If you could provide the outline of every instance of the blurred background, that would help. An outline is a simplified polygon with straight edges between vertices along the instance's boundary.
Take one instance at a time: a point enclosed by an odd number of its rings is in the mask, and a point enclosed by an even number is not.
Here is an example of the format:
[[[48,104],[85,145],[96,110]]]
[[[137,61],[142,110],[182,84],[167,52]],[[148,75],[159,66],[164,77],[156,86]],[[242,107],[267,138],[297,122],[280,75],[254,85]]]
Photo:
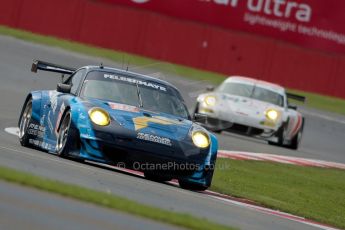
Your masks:
[[[345,98],[345,26],[345,17],[344,13],[345,1],[341,0],[282,0],[278,1],[266,0],[102,0],[62,0],[58,1],[46,0],[14,0],[3,1],[0,10],[0,24],[33,32],[130,53],[228,75],[244,75],[274,82],[291,88]]]

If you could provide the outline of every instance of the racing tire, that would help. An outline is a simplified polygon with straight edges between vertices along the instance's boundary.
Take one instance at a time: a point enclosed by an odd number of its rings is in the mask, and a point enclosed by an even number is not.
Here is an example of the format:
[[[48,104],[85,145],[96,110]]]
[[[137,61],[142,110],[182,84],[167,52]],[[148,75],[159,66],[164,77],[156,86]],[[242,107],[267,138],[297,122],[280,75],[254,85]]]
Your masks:
[[[268,141],[269,146],[270,145],[277,146],[283,146],[284,140],[284,134],[285,128],[285,124],[283,124],[279,129],[277,132],[277,136],[278,140],[277,142]]]
[[[29,140],[28,127],[32,120],[32,99],[30,98],[25,104],[24,108],[23,106],[23,111],[20,118],[19,125],[19,140],[21,145],[25,147],[29,146]]]
[[[170,181],[173,179],[171,178],[166,176],[158,175],[157,173],[153,172],[144,172],[144,175],[146,179],[157,182],[165,182]]]
[[[195,191],[204,191],[208,189],[208,186],[205,186],[198,184],[187,182],[183,180],[179,180],[179,184],[182,189],[190,190]]]
[[[193,117],[192,117],[194,121],[195,118],[195,114],[198,113],[199,113],[199,103],[196,103],[193,115]],[[220,129],[208,129],[212,132],[213,132],[217,134],[221,134],[223,130],[222,129],[218,130]]]
[[[71,156],[70,152],[78,148],[77,130],[73,127],[71,113],[69,109],[64,115],[63,118],[60,123],[58,131],[58,134],[56,146],[56,152],[58,156],[65,158],[67,158]]]

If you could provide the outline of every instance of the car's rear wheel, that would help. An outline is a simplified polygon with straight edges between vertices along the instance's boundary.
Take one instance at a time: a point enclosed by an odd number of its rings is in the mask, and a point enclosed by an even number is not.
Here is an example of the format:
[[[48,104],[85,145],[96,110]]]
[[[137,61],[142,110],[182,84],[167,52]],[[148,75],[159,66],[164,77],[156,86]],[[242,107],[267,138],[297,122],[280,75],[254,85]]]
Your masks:
[[[58,156],[63,157],[68,157],[72,155],[70,153],[74,150],[78,150],[78,147],[79,139],[77,135],[77,131],[75,129],[72,124],[72,120],[71,113],[70,111],[67,111],[63,117],[63,118],[59,126],[56,147],[56,152]]]
[[[209,187],[189,182],[183,180],[179,180],[179,184],[181,188],[188,190],[197,191],[204,191]]]
[[[24,146],[28,146],[29,144],[29,140],[28,127],[32,120],[32,99],[29,99],[26,103],[24,109],[20,118],[19,127],[19,140],[21,145]]]

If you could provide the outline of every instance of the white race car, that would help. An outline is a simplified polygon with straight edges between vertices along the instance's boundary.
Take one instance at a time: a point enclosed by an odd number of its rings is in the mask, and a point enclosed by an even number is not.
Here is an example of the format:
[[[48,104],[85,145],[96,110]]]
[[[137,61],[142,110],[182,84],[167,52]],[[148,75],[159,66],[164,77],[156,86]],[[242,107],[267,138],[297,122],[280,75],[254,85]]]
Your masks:
[[[250,78],[236,76],[227,78],[217,89],[208,88],[209,92],[198,96],[195,111],[194,119],[207,128],[215,132],[229,131],[262,138],[268,141],[269,144],[282,146],[294,149],[298,148],[302,135],[305,120],[301,113],[296,111],[297,107],[288,104],[288,98],[305,102],[305,97],[293,94],[287,93],[284,88],[278,85],[263,81]]]

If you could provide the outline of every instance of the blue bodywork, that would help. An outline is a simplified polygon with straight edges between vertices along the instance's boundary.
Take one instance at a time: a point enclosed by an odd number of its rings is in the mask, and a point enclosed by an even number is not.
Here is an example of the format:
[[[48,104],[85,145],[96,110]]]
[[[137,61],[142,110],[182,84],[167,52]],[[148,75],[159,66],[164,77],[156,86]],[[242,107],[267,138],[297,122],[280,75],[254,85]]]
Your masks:
[[[32,120],[28,128],[30,145],[46,150],[50,153],[55,154],[59,125],[66,111],[70,111],[72,116],[72,125],[78,134],[75,141],[79,143],[78,147],[70,153],[71,157],[115,165],[121,162],[125,162],[127,168],[140,169],[133,166],[149,166],[153,164],[175,165],[165,172],[171,177],[207,187],[210,186],[217,154],[218,146],[216,137],[189,119],[184,119],[172,115],[139,109],[132,111],[117,109],[112,107],[110,102],[97,99],[79,97],[78,95],[57,92],[55,89],[48,91],[34,91],[29,94],[26,100],[32,99]],[[86,66],[85,77],[89,71],[106,71],[156,83],[177,90],[176,88],[166,82],[135,73],[109,68]],[[111,118],[109,126],[97,126],[89,118],[89,110],[95,107],[102,108],[108,112]],[[191,133],[193,129],[200,129],[206,132],[209,136],[211,143],[209,147],[205,149],[198,148],[193,144]],[[169,145],[137,138],[141,135],[150,135],[169,139]],[[149,118],[163,119],[170,122],[169,124],[160,124]],[[147,125],[141,126],[139,130],[136,125],[142,117]],[[192,170],[182,170],[182,166],[186,167],[189,163],[193,166]],[[84,84],[85,76],[80,85]]]

